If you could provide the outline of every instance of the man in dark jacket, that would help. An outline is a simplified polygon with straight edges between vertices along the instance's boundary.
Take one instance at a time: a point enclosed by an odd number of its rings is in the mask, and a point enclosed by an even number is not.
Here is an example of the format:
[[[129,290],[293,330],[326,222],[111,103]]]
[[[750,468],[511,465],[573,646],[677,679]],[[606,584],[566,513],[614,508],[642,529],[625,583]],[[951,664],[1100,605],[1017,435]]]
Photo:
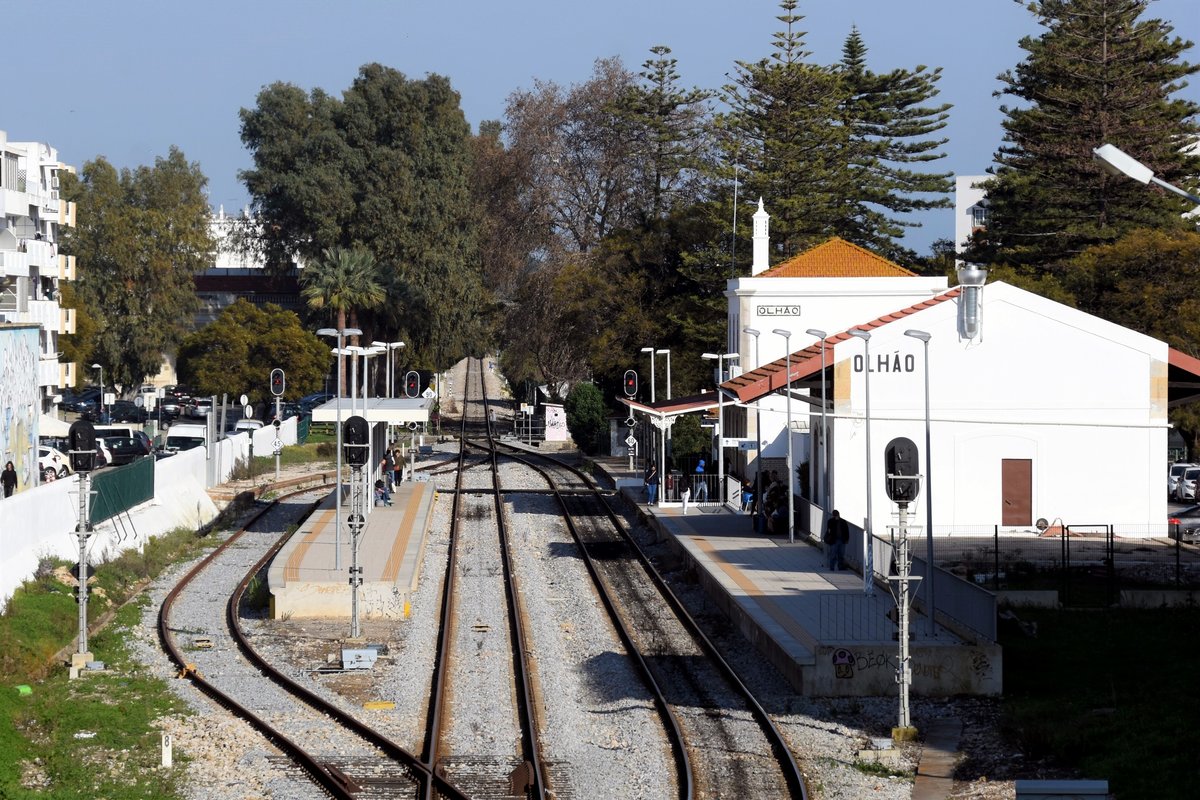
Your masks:
[[[823,539],[826,546],[826,552],[829,569],[833,571],[843,569],[845,565],[844,561],[845,547],[849,540],[849,530],[847,522],[841,518],[839,511],[833,510],[828,521]]]

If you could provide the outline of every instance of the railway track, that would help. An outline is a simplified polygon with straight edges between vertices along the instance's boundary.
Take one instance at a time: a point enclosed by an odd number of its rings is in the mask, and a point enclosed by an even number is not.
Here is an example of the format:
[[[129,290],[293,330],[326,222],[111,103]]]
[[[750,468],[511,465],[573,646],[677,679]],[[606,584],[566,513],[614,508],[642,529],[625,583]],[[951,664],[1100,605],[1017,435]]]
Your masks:
[[[250,723],[324,794],[333,798],[395,797],[444,797],[464,800],[467,796],[429,770],[421,760],[351,714],[297,682],[254,650],[241,625],[246,589],[287,541],[286,526],[271,518],[281,505],[313,491],[303,489],[275,500],[193,568],[173,588],[160,607],[158,628],[161,644],[184,678],[221,706]],[[235,647],[246,662],[242,669],[220,667],[218,676],[206,676],[206,664],[219,664],[214,654]],[[172,622],[172,613],[203,576],[202,601],[190,605],[185,628]],[[242,567],[250,558],[255,560],[233,585],[228,585],[228,560]],[[205,601],[215,595],[229,597],[222,610]],[[191,636],[186,652],[179,635]],[[289,521],[295,521],[303,515],[293,508]]]
[[[521,464],[541,475],[555,498],[614,628],[654,698],[675,767],[678,796],[685,798],[739,796],[807,798],[803,777],[779,731],[756,699],[719,654],[630,537],[608,501],[585,474],[557,460],[496,443],[489,434],[481,441],[468,442],[472,446]],[[467,416],[487,419],[486,397],[480,403],[485,413],[470,414],[471,398],[464,405],[464,437],[468,436]],[[497,504],[506,491],[497,481]]]

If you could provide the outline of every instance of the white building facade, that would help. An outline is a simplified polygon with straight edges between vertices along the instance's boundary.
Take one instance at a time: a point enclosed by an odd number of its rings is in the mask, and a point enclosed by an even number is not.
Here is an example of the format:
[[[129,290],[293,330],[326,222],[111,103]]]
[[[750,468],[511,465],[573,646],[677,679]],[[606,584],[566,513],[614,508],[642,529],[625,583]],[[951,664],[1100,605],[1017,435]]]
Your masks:
[[[945,278],[920,278],[887,262],[852,245],[835,239],[772,269],[729,282],[729,341],[741,354],[743,372],[722,385],[739,410],[726,412],[727,436],[742,428],[761,444],[764,462],[773,468],[787,452],[786,419],[789,360],[792,391],[792,445],[794,466],[792,489],[826,512],[835,507],[852,523],[867,528],[868,507],[874,508],[871,530],[885,536],[896,506],[886,496],[884,451],[892,438],[905,437],[918,445],[921,474],[930,477],[934,535],[1032,531],[1040,518],[1052,525],[1112,524],[1124,535],[1165,535],[1167,512],[1161,473],[1167,459],[1168,405],[1189,400],[1200,362],[1159,341],[1006,284],[990,283],[976,292],[947,287]],[[725,459],[749,477],[757,470],[753,454],[727,450]],[[928,376],[931,453],[926,453],[926,380]],[[791,332],[789,355],[776,328]],[[907,334],[911,330],[929,334],[929,345]],[[755,337],[744,328],[758,330],[758,359],[754,358]],[[869,341],[851,335],[851,329],[869,332]],[[827,443],[820,436],[822,414],[828,429]],[[823,340],[806,332],[812,328],[828,334]]]
[[[3,221],[0,225],[0,322],[37,325],[40,329],[36,375],[39,413],[50,412],[59,389],[75,384],[76,365],[59,361],[58,336],[75,332],[75,310],[62,308],[59,302],[61,282],[75,279],[75,257],[59,253],[59,233],[65,226],[75,226],[75,204],[60,200],[59,175],[75,170],[59,161],[55,148],[39,142],[11,142],[4,131],[0,130],[0,203],[3,207]]]

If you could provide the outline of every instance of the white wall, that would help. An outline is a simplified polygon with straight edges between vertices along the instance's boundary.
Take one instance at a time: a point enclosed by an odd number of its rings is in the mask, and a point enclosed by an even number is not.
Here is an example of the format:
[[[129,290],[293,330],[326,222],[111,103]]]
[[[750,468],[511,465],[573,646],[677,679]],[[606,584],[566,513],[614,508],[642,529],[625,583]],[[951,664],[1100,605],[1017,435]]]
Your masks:
[[[921,342],[902,335],[909,327],[929,331],[935,533],[945,526],[988,529],[1001,522],[1000,461],[1008,457],[1033,460],[1033,518],[1061,519],[1068,524],[1110,523],[1163,534],[1166,516],[1161,470],[1166,457],[1166,405],[1164,397],[1167,349],[1163,343],[999,283],[984,288],[982,338],[964,342],[957,337],[956,301],[945,302],[873,331],[869,349],[876,369],[870,374],[872,503],[875,533],[883,534],[895,508],[884,492],[884,448],[893,437],[905,436],[917,443],[925,472],[924,355]],[[844,516],[861,525],[866,510],[866,372],[858,371],[864,343],[855,339],[836,346],[835,499]],[[902,370],[882,370],[879,358],[898,359]]]

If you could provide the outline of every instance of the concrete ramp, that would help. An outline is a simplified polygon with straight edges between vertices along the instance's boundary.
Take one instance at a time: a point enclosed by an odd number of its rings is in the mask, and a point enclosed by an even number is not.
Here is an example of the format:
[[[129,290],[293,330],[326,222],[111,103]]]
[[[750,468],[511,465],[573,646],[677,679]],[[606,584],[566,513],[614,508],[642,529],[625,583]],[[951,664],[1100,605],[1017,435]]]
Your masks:
[[[393,506],[372,507],[360,538],[358,562],[362,570],[362,583],[359,590],[359,619],[399,619],[407,615],[412,594],[417,585],[425,541],[431,520],[436,493],[431,484],[409,482],[400,485],[392,496]],[[349,514],[348,504],[343,502],[339,568],[336,557],[337,544],[334,497],[331,493],[293,536],[272,562],[268,572],[272,618],[350,619],[351,610],[350,568],[352,563],[351,538],[346,518]]]

